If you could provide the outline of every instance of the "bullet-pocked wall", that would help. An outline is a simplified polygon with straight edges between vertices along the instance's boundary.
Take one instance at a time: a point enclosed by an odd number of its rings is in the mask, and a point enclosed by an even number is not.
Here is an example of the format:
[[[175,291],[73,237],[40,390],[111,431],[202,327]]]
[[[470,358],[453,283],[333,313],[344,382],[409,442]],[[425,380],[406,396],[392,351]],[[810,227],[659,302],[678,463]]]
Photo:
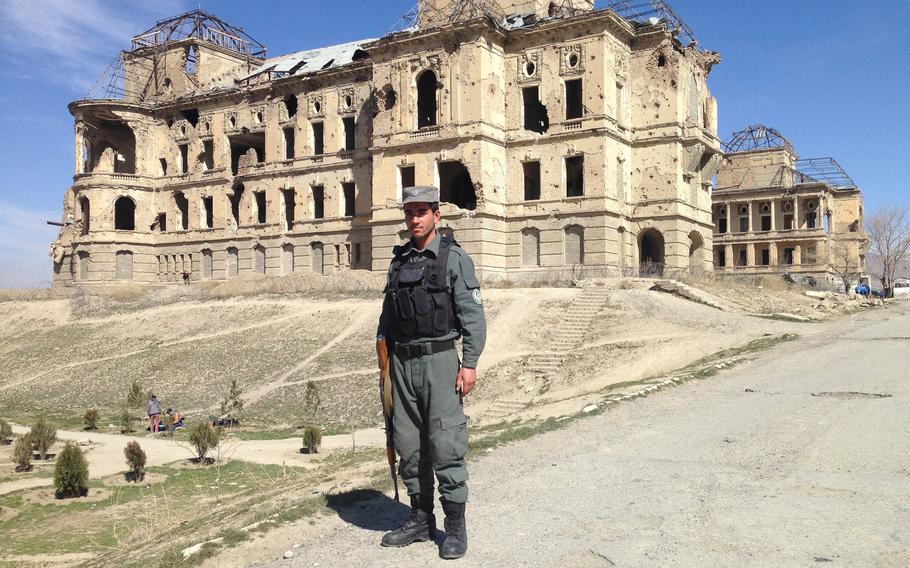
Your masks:
[[[404,228],[399,202],[403,186],[428,184],[441,187],[443,224],[473,257],[481,276],[523,280],[555,275],[637,273],[644,264],[652,272],[711,269],[712,229],[709,188],[717,163],[716,106],[705,81],[718,56],[680,45],[662,26],[635,27],[608,10],[592,11],[582,2],[570,12],[507,29],[469,13],[372,41],[266,59],[193,37],[171,42],[154,52],[142,47],[124,55],[131,94],[119,100],[74,101],[76,174],[64,202],[64,228],[54,247],[56,283],[132,280],[148,283],[230,278],[244,273],[278,275],[304,271],[326,274],[349,269],[384,271]]]

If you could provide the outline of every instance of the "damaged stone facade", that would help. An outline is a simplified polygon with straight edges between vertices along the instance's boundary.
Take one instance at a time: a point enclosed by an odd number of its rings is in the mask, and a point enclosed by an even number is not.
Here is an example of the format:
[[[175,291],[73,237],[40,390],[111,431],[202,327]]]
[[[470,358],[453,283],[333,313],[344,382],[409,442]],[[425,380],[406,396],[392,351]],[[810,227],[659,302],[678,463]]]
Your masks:
[[[790,274],[794,280],[811,285],[839,289],[843,283],[838,273],[848,268],[857,274],[864,274],[868,239],[863,230],[863,209],[862,194],[855,184],[832,159],[800,160],[789,141],[772,128],[757,125],[735,134],[733,140],[749,139],[726,154],[717,175],[716,189],[713,194],[714,248],[714,266],[716,274],[752,276]]]
[[[609,10],[593,10],[589,2],[424,0],[420,5],[421,25],[377,39],[266,59],[236,37],[205,34],[163,40],[157,27],[133,39],[133,50],[123,53],[124,95],[73,102],[76,173],[64,201],[63,227],[53,249],[56,284],[123,281],[154,283],[227,279],[244,274],[282,275],[303,270],[327,275],[350,269],[384,271],[404,228],[399,204],[403,186],[434,185],[441,187],[443,224],[471,254],[481,276],[519,281],[551,276],[709,271],[712,266],[711,182],[722,155],[716,133],[717,106],[705,82],[719,55],[681,44],[662,24],[631,23]],[[213,17],[197,10],[184,17]]]

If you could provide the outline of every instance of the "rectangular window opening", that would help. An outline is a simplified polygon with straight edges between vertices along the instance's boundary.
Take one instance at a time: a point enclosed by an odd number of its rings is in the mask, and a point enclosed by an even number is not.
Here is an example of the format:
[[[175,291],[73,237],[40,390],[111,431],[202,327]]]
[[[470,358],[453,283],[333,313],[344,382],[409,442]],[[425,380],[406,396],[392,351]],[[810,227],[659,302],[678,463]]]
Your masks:
[[[749,218],[747,217],[740,217],[739,230],[740,233],[745,233],[749,232]]]
[[[257,223],[262,224],[266,223],[266,196],[265,192],[261,191],[259,192],[254,192],[255,201],[257,210]]]
[[[792,230],[794,227],[794,218],[792,214],[785,214],[783,218],[784,226],[784,230]]]
[[[719,234],[723,234],[727,233],[727,221],[726,217],[721,217],[718,221],[718,232]]]
[[[160,158],[159,161],[160,166],[161,170],[161,175],[162,177],[167,176],[168,170],[167,160],[164,158]]]
[[[355,150],[356,140],[355,118],[351,117],[346,117],[342,119],[344,129],[345,141],[345,145],[344,147],[345,151],[351,151]]]
[[[771,217],[769,216],[762,216],[761,219],[761,230],[764,231],[768,231],[772,230],[771,223]]]
[[[351,217],[355,216],[355,184],[352,182],[342,183],[342,188],[344,200],[344,217]]]
[[[524,182],[524,200],[528,201],[533,200],[539,200],[541,195],[541,170],[539,160],[532,162],[525,162],[522,164],[523,168]]]
[[[180,144],[179,149],[181,161],[180,165],[182,174],[186,174],[189,172],[188,149],[188,144]]]
[[[214,168],[214,149],[213,140],[203,140],[203,153],[201,163],[203,167],[203,171],[207,171]]]
[[[761,252],[760,257],[762,266],[770,266],[770,250],[766,248],[760,250]]]
[[[726,267],[726,252],[724,248],[717,248],[717,263],[719,267]]]
[[[321,121],[312,123],[313,137],[313,151],[314,155],[321,155],[325,153],[324,146],[324,125]]]
[[[291,229],[295,221],[295,189],[286,189],[282,190],[284,209],[285,225],[287,229]]]
[[[578,197],[584,195],[584,156],[573,156],[565,158],[566,178],[566,197]]]
[[[583,94],[582,79],[574,79],[565,82],[566,118],[568,120],[579,119],[583,117]]]
[[[523,89],[524,116],[524,129],[542,134],[548,130],[549,124],[547,109],[539,100],[539,87],[534,86],[532,87],[527,87]]]
[[[399,168],[401,184],[402,189],[415,186],[415,166],[400,166]]]
[[[203,203],[205,227],[210,229],[214,227],[213,202],[213,197],[207,196],[208,197],[203,197],[202,202]]]
[[[313,212],[315,220],[324,218],[324,186],[313,186],[312,191],[314,207]]]
[[[284,134],[285,148],[285,159],[290,160],[294,159],[295,155],[295,130],[292,126],[288,128],[283,129]]]

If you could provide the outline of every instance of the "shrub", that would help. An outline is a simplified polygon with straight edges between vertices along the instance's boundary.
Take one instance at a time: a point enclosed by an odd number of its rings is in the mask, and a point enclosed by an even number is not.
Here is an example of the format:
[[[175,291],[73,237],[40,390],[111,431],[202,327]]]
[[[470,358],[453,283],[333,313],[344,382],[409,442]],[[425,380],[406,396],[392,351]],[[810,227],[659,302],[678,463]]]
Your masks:
[[[124,408],[121,413],[121,422],[123,426],[123,433],[130,433],[134,432],[133,425],[134,418],[132,413],[129,408]]]
[[[38,453],[42,461],[47,459],[48,451],[56,441],[56,430],[48,424],[42,417],[31,429],[29,433],[29,438],[32,444],[32,448]]]
[[[60,499],[85,496],[88,491],[88,464],[80,448],[74,442],[67,442],[57,459],[54,475],[55,496]]]
[[[317,421],[320,405],[321,404],[319,390],[317,384],[311,381],[307,381],[304,396],[304,411],[308,425],[311,425]]]
[[[32,468],[31,462],[33,453],[31,440],[29,438],[28,434],[27,434],[17,439],[13,449],[13,457],[16,464],[15,472],[23,472],[30,471]]]
[[[10,445],[12,438],[12,429],[10,425],[4,420],[0,419],[0,445]]]
[[[88,409],[83,416],[83,421],[86,430],[97,430],[97,423],[99,415],[96,409]]]
[[[195,450],[197,459],[200,463],[204,463],[207,456],[210,450],[218,446],[221,436],[221,432],[220,428],[216,428],[207,422],[198,422],[191,428],[189,438],[190,442]]]
[[[232,425],[237,418],[244,407],[244,402],[242,398],[242,391],[236,379],[233,379],[223,400],[220,408],[222,417],[229,418]]]
[[[144,470],[147,459],[146,453],[141,448],[137,441],[131,441],[125,446],[124,453],[130,471],[127,478],[136,481],[141,481],[144,477]]]
[[[140,408],[148,398],[143,391],[142,387],[137,380],[134,379],[131,384],[127,394],[126,402],[127,408]]]
[[[313,454],[318,453],[318,449],[321,444],[322,435],[320,429],[315,427],[307,427],[304,432],[303,437],[303,444],[309,453]]]

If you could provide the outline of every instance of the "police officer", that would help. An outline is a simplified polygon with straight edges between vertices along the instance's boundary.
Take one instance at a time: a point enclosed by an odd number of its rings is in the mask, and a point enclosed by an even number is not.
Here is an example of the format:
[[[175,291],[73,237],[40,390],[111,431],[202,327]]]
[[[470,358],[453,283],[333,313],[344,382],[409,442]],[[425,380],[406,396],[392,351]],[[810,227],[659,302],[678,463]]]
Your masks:
[[[393,386],[393,442],[400,457],[399,472],[410,498],[411,514],[400,528],[383,536],[382,545],[398,547],[433,539],[436,528],[434,509],[434,473],[439,485],[440,500],[445,516],[445,538],[440,548],[440,557],[447,559],[461,558],[467,550],[465,507],[468,497],[466,455],[468,437],[463,402],[476,383],[476,367],[485,343],[486,329],[482,297],[472,261],[451,237],[438,234],[436,227],[440,220],[439,191],[436,187],[412,187],[404,189],[403,208],[410,241],[394,248],[377,335],[390,341],[390,363]],[[462,359],[458,357],[454,341],[463,338]]]

